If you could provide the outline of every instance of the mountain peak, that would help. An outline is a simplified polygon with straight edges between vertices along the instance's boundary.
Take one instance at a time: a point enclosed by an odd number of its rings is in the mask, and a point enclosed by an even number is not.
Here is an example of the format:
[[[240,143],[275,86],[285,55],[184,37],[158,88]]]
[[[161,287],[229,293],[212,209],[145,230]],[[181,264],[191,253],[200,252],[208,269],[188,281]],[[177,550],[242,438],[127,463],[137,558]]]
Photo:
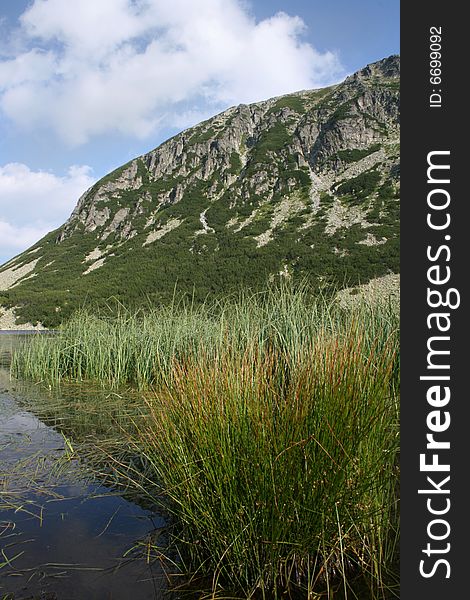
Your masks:
[[[349,77],[346,81],[350,80],[355,81],[373,78],[377,78],[398,79],[400,76],[400,55],[392,55],[390,56],[370,64],[366,66]]]

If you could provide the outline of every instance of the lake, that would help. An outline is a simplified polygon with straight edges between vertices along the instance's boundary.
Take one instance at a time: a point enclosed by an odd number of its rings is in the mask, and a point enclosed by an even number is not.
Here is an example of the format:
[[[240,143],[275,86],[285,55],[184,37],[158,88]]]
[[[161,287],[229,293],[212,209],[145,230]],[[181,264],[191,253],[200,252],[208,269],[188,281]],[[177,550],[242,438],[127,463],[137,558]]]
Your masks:
[[[47,387],[10,379],[9,366],[11,355],[20,344],[27,343],[30,335],[0,333],[0,599],[85,600],[149,600],[163,597],[166,580],[161,567],[150,551],[152,541],[165,524],[164,518],[150,507],[144,507],[92,475],[75,456],[73,424],[67,423],[67,435],[63,435],[65,420],[55,419],[40,407],[50,402],[51,392]],[[75,385],[66,390],[61,389],[63,406],[74,406],[91,394],[101,394],[106,398],[105,392]],[[93,426],[85,421],[76,437],[84,436],[83,428],[88,427],[93,436]]]

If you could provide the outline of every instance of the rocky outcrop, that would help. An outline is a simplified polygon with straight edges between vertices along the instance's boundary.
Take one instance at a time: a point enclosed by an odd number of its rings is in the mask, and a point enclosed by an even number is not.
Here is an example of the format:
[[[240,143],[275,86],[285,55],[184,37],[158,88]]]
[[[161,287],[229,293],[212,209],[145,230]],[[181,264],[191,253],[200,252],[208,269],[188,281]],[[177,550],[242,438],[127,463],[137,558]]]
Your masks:
[[[180,202],[189,188],[199,181],[211,181],[215,176],[218,180],[207,192],[209,202],[220,196],[220,189],[234,188],[234,196],[245,198],[254,194],[269,202],[275,192],[290,193],[299,185],[296,176],[282,180],[286,160],[292,160],[294,170],[305,169],[310,173],[339,172],[344,165],[339,157],[331,161],[341,151],[366,149],[398,137],[399,115],[398,94],[392,84],[398,85],[399,57],[391,57],[367,67],[322,94],[316,90],[273,99],[248,106],[240,105],[178,135],[104,179],[81,197],[76,208],[58,236],[59,243],[82,226],[86,233],[102,229],[102,241],[146,210],[144,205],[163,206]],[[121,207],[119,199],[130,191],[135,191],[140,200],[134,207]],[[265,153],[260,157],[259,147],[267,146]],[[127,226],[127,235],[134,229]],[[154,193],[149,192],[155,182]]]

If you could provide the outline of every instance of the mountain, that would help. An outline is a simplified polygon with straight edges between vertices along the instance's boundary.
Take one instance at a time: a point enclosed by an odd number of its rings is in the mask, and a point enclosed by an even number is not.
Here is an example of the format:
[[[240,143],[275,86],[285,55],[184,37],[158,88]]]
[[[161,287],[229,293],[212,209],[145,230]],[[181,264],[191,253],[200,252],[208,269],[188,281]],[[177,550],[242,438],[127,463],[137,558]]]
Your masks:
[[[15,308],[19,321],[55,326],[86,300],[103,304],[112,296],[127,305],[170,301],[176,290],[194,295],[196,302],[214,294],[230,292],[246,286],[255,289],[282,278],[307,279],[316,287],[356,285],[399,270],[399,56],[393,56],[367,66],[336,86],[290,94],[254,104],[234,107],[177,135],[104,177],[81,197],[67,223],[0,268],[0,305]]]

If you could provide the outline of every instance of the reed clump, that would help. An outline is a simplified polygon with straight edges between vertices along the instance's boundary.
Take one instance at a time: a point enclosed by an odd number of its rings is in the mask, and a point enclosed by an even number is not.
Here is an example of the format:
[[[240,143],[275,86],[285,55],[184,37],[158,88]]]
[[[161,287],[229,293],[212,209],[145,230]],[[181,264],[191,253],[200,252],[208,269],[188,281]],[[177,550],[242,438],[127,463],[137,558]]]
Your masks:
[[[51,382],[68,378],[95,379],[116,386],[125,382],[154,391],[147,397],[146,419],[140,419],[127,443],[142,456],[146,466],[145,477],[153,482],[150,491],[172,516],[171,534],[187,571],[204,580],[213,598],[222,589],[246,598],[308,597],[387,598],[395,594],[398,532],[398,406],[399,360],[398,320],[397,311],[385,304],[344,309],[323,300],[312,300],[307,290],[270,292],[208,307],[175,306],[137,315],[125,314],[106,319],[81,311],[54,337],[39,337],[14,358],[14,371]]]

